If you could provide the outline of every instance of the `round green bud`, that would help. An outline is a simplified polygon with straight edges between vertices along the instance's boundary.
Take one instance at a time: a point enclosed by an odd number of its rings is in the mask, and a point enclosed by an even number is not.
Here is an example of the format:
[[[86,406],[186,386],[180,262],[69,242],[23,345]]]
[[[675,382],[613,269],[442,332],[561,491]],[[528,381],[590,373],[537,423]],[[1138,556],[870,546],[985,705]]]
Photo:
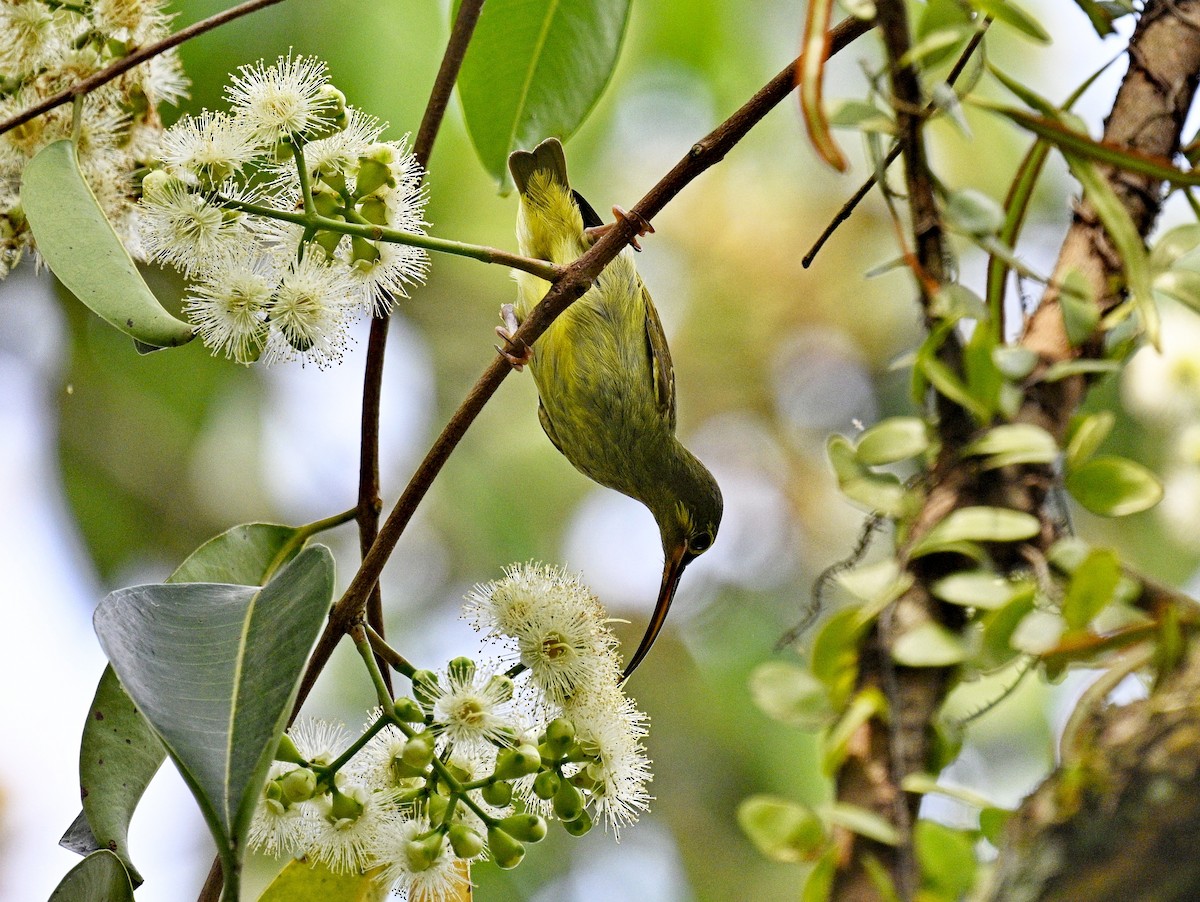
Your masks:
[[[268,781],[264,788],[264,798],[269,801],[278,802],[282,803],[284,797],[282,788],[279,777],[274,780]]]
[[[335,821],[347,820],[357,820],[361,815],[364,809],[363,804],[351,796],[342,793],[335,786],[331,792],[330,814]]]
[[[414,871],[426,870],[434,864],[441,855],[444,837],[441,831],[434,831],[430,836],[411,840],[406,844],[405,851],[410,865]]]
[[[319,183],[313,187],[312,195],[316,212],[325,217],[332,217],[342,212],[342,204],[340,196],[331,188]]]
[[[585,812],[582,795],[577,788],[567,781],[562,781],[553,800],[553,809],[557,817],[565,822],[575,821]]]
[[[517,839],[526,842],[537,843],[547,835],[547,822],[543,817],[530,813],[523,813],[510,816],[501,820],[498,825],[500,829]]]
[[[524,845],[502,829],[496,826],[488,828],[488,845],[493,859],[498,866],[503,869],[511,869],[519,865],[525,854]]]
[[[357,197],[363,197],[373,194],[383,187],[395,187],[395,180],[388,163],[365,155],[359,158],[359,166],[355,184],[355,193]]]
[[[414,699],[406,697],[402,697],[395,700],[393,712],[400,720],[411,723],[416,722],[420,722],[424,720],[424,713]]]
[[[301,767],[281,776],[278,781],[282,790],[283,796],[290,805],[310,800],[315,794],[317,787],[317,778],[315,773],[307,767]]]
[[[451,678],[461,683],[468,683],[472,681],[476,671],[476,665],[469,657],[461,656],[450,661],[448,665],[448,673]]]
[[[430,707],[441,695],[437,674],[429,670],[418,670],[412,676],[413,693],[417,701],[424,707]]]
[[[533,790],[535,795],[540,799],[547,800],[554,798],[559,791],[562,781],[558,774],[552,770],[548,770],[538,774],[533,783]]]
[[[435,755],[435,738],[431,732],[425,731],[414,736],[406,742],[401,755],[403,762],[411,767],[422,769],[429,765]]]
[[[281,736],[274,755],[275,760],[304,765],[309,764],[301,754],[291,738],[285,732]]]
[[[495,776],[500,779],[514,779],[534,773],[541,769],[541,756],[536,746],[523,744],[514,748],[504,749],[498,752],[495,771]]]
[[[161,198],[169,185],[173,182],[181,182],[181,180],[160,169],[156,169],[147,173],[142,180],[142,195],[145,200],[152,201]]]
[[[582,813],[578,818],[568,821],[566,820],[562,821],[563,826],[567,833],[573,836],[582,836],[591,830],[593,823],[591,815],[584,809]]]
[[[597,786],[597,782],[590,776],[585,771],[581,770],[569,778],[569,782],[574,786],[582,790],[589,791],[594,791]]]
[[[322,231],[317,233],[311,242],[323,251],[325,258],[329,258],[333,257],[343,237],[341,233],[329,231]]]
[[[476,831],[464,824],[455,824],[448,832],[448,838],[455,855],[463,859],[471,859],[481,854],[484,848],[484,840]]]
[[[544,742],[557,750],[560,755],[566,752],[575,738],[576,732],[573,722],[565,718],[556,718],[547,725]]]
[[[352,265],[360,261],[372,267],[380,258],[380,252],[373,242],[359,236],[351,236],[351,247],[352,251],[351,258]]]
[[[448,806],[448,800],[439,793],[434,792],[430,794],[426,804],[426,812],[429,823],[433,825],[437,825],[442,823],[445,817]]]
[[[512,788],[509,783],[500,781],[485,784],[481,789],[481,795],[485,802],[495,807],[502,807],[506,806],[511,802],[512,794]]]

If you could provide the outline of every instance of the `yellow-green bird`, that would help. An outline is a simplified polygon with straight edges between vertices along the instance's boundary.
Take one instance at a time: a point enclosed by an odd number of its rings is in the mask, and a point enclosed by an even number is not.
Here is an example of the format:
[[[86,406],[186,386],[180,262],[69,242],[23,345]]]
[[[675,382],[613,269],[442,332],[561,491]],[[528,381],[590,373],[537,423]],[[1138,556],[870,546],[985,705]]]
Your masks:
[[[663,625],[680,577],[689,563],[713,545],[723,512],[721,491],[708,469],[677,440],[674,375],[669,350],[657,312],[627,248],[603,271],[589,291],[568,308],[535,343],[533,355],[505,353],[516,366],[529,362],[540,396],[539,419],[549,439],[578,470],[595,481],[645,503],[659,525],[665,560],[660,592],[645,635],[624,672],[627,677],[643,660]],[[531,151],[514,151],[508,165],[520,194],[517,234],[521,254],[566,265],[585,253],[604,226],[592,207],[569,184],[562,144],[551,137]],[[549,283],[530,274],[517,271],[518,301],[501,309],[506,326],[497,330],[506,340],[549,289]]]

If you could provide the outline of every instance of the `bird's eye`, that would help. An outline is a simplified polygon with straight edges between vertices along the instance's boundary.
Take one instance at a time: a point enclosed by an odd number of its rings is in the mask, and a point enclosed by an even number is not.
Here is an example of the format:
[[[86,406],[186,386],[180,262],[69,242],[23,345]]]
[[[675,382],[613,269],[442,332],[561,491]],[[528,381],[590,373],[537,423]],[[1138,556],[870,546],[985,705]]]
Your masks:
[[[688,544],[689,550],[693,555],[698,555],[704,552],[710,548],[713,542],[713,537],[711,533],[707,532],[702,532],[691,537]]]

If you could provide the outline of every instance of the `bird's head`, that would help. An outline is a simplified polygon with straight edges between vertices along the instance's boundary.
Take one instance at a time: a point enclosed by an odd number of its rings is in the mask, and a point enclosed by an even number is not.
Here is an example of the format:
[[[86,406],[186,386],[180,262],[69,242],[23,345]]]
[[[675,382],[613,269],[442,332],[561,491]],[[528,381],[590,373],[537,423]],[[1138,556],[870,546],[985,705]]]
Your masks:
[[[625,676],[631,674],[649,651],[665,620],[681,576],[688,565],[711,547],[716,538],[723,511],[723,501],[720,489],[714,477],[700,461],[679,445],[679,454],[675,459],[676,465],[662,475],[662,495],[649,505],[659,525],[664,553],[664,569],[658,597],[652,617],[640,645],[627,666]]]

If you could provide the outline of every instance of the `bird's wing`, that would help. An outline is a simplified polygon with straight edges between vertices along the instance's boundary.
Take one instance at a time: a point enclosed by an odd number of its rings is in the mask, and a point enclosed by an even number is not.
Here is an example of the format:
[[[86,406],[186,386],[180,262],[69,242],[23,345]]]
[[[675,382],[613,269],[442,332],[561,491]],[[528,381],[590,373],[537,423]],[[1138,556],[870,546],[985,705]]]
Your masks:
[[[658,314],[648,291],[639,276],[638,280],[646,312],[646,343],[658,411],[664,418],[672,432],[676,425],[676,413],[674,372],[666,337]]]
[[[539,420],[546,435],[559,452],[566,456],[560,441],[557,437],[552,423],[544,406],[539,397],[538,414]]]

